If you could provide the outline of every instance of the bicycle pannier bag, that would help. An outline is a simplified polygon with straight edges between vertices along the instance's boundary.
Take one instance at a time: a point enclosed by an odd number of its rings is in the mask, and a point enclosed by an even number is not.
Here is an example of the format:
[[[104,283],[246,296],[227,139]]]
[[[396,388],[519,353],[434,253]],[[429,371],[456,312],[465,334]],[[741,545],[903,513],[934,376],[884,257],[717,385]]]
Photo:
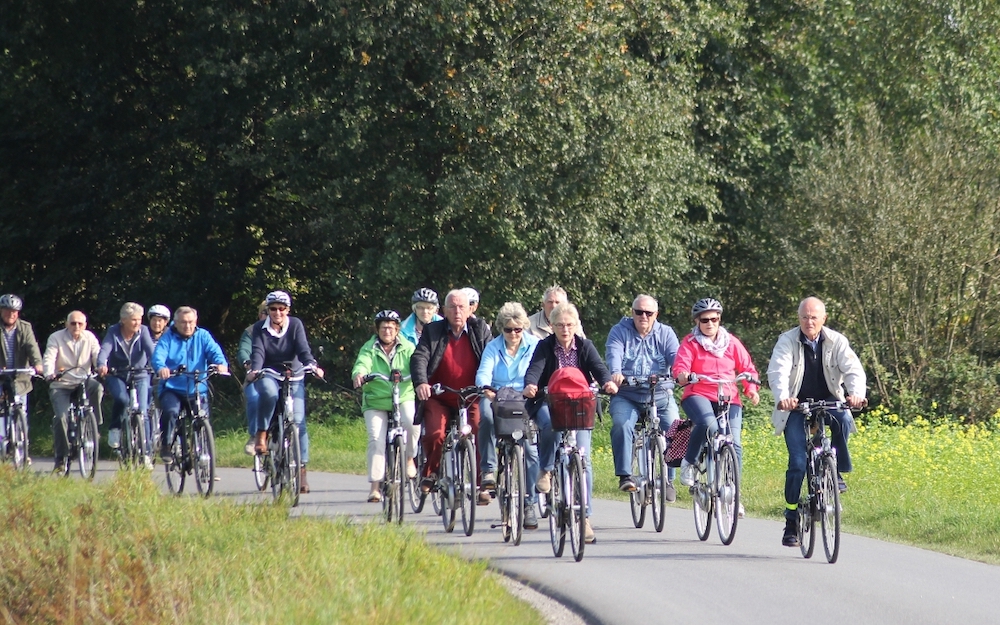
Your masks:
[[[511,387],[499,388],[496,395],[492,402],[492,406],[494,418],[494,428],[496,436],[510,436],[517,430],[526,432],[525,422],[527,415],[524,398],[520,392]]]
[[[667,448],[664,455],[666,463],[671,467],[679,467],[686,452],[693,424],[692,420],[686,419],[676,419],[669,427],[665,435],[667,444]]]
[[[575,367],[562,367],[552,374],[548,383],[547,400],[550,410],[552,426],[553,430],[570,430],[593,429],[595,421],[596,407],[596,399],[583,372]]]

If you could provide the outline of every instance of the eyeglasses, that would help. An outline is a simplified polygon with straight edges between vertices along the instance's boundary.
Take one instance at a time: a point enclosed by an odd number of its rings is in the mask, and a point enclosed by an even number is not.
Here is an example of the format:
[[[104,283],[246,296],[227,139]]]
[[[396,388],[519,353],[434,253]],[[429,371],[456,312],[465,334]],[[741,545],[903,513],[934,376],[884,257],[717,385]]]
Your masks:
[[[697,321],[701,324],[716,324],[720,322],[720,317],[712,317],[708,318],[701,318]]]
[[[558,323],[553,325],[558,329],[571,329],[575,327],[577,323]]]
[[[273,306],[274,307],[269,307],[268,310],[272,312],[284,312],[288,310],[288,308],[287,307],[283,307]]]
[[[635,309],[633,310],[634,315],[639,316],[651,317],[655,315],[658,311],[650,311]]]
[[[504,333],[508,334],[512,333],[516,334],[520,334],[523,332],[523,328],[517,327],[516,328],[504,327],[503,330]]]

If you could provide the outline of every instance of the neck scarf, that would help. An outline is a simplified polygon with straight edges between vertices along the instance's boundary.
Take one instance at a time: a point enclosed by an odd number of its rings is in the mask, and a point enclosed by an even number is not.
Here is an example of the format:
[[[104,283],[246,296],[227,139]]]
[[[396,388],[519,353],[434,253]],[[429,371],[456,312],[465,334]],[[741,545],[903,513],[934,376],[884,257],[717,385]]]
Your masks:
[[[720,325],[714,341],[710,338],[702,333],[697,325],[693,328],[692,333],[695,338],[704,349],[716,357],[722,357],[729,345],[730,339],[730,335],[726,329]]]

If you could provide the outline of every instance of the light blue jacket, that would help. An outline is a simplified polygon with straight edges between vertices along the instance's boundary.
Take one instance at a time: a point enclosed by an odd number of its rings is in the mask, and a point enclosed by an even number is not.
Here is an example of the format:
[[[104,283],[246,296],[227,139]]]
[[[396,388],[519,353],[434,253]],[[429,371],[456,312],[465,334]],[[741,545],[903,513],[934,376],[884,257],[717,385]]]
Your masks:
[[[497,388],[510,386],[517,390],[524,390],[524,377],[530,363],[539,339],[525,330],[522,334],[521,342],[515,356],[511,357],[507,352],[503,335],[497,337],[490,341],[484,350],[476,376],[476,386],[490,386]]]
[[[210,364],[227,365],[227,360],[222,349],[207,330],[197,327],[192,337],[184,338],[179,335],[172,324],[161,336],[153,353],[153,368],[155,372],[165,367],[173,370],[183,364],[189,372],[198,371],[205,372]],[[186,396],[194,395],[194,381],[191,376],[176,376],[160,382],[159,387],[160,396],[166,389]],[[197,382],[198,393],[207,393],[206,375],[202,374]]]
[[[673,381],[669,377],[679,344],[676,334],[670,326],[655,322],[651,331],[644,337],[640,337],[631,317],[626,316],[611,329],[606,344],[605,358],[611,374],[619,373],[627,378],[632,377],[646,377],[655,373],[668,379],[657,384],[655,397],[660,398],[673,389]],[[648,389],[623,385],[617,394],[636,403],[648,400]]]
[[[415,313],[411,313],[402,323],[400,327],[400,334],[415,346],[418,342],[415,326],[416,322],[416,317]],[[442,320],[442,316],[435,314],[432,319],[432,322]]]

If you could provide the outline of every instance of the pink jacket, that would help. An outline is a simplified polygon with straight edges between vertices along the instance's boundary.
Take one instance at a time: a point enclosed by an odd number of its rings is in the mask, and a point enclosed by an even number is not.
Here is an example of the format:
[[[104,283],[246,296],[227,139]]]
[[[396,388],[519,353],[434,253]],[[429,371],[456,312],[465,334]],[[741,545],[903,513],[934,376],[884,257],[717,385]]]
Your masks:
[[[674,361],[672,373],[675,378],[681,373],[692,373],[720,378],[733,378],[740,373],[751,372],[755,379],[759,379],[758,373],[745,346],[734,336],[730,334],[730,342],[722,357],[716,357],[703,348],[690,333],[681,342]],[[718,401],[718,384],[700,381],[695,384],[688,384],[683,391],[682,400],[694,395],[702,396],[711,401]],[[742,405],[739,394],[733,383],[726,386],[726,391],[731,395],[733,404]],[[757,386],[743,381],[744,393],[758,389]]]

